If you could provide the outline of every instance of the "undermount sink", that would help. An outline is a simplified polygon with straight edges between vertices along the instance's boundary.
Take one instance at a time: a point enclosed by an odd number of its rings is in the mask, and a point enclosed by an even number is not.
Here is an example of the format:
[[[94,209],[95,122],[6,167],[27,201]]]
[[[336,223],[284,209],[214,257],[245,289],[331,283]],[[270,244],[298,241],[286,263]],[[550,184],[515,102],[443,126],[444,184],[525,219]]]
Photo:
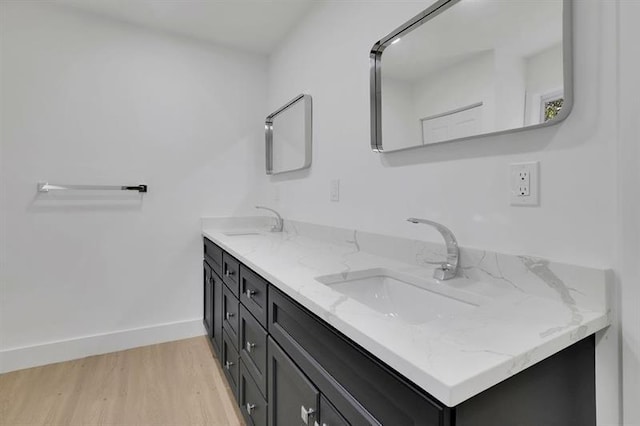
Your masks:
[[[335,290],[389,317],[393,317],[410,324],[421,324],[444,318],[451,318],[471,312],[480,305],[480,298],[474,295],[448,286],[448,284],[424,279],[382,268],[375,268],[364,270],[320,276],[315,279]]]
[[[256,235],[260,235],[260,233],[259,232],[251,231],[231,231],[227,232],[223,232],[223,235],[228,236],[243,236]]]

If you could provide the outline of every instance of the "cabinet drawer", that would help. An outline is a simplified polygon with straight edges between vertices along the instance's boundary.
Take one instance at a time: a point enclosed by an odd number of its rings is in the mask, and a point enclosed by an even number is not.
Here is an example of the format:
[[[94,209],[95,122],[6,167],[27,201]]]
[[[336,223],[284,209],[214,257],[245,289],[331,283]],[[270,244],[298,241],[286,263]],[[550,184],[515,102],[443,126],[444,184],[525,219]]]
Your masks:
[[[239,289],[239,262],[234,258],[225,252],[222,258],[222,277],[225,284],[226,284],[236,297],[238,297]]]
[[[236,347],[231,343],[231,339],[224,330],[223,332],[221,354],[221,365],[224,373],[235,397],[238,398],[239,368],[239,356]]]
[[[222,312],[223,328],[229,335],[232,340],[234,347],[238,348],[239,312],[239,304],[238,300],[232,292],[225,286],[223,286]]]
[[[204,256],[207,260],[213,269],[218,275],[222,275],[222,270],[223,250],[215,244],[206,238],[204,238]]]
[[[267,303],[268,293],[268,283],[261,277],[243,265],[240,266],[240,300],[244,305],[264,327],[267,327],[267,315],[268,307]]]
[[[278,290],[270,285],[269,294],[269,332],[278,343],[351,424],[363,424],[368,415],[374,418],[365,421],[387,425],[428,426],[440,426],[448,423],[449,411],[437,402],[428,397],[398,374],[334,329],[325,324],[314,315]]]
[[[320,414],[319,412],[320,419],[319,426],[350,426],[348,422],[344,418],[330,402],[322,395],[320,398]]]
[[[249,373],[245,364],[241,360],[240,365],[239,389],[238,400],[241,411],[246,421],[249,426],[267,426],[267,403],[259,390],[257,385]]]
[[[239,350],[240,356],[249,372],[250,372],[263,395],[266,395],[266,369],[267,347],[267,333],[257,321],[241,303],[240,308],[240,339],[239,341],[240,345]]]

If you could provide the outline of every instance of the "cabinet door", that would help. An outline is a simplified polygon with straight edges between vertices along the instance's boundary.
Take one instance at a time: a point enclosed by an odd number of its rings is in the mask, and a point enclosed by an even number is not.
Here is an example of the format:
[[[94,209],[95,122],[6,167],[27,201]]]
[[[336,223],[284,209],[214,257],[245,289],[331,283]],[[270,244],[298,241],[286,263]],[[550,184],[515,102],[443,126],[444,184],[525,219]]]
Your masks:
[[[319,422],[315,425],[324,426],[350,426],[348,422],[344,418],[330,402],[322,395],[320,399],[320,403]]]
[[[203,322],[208,335],[211,340],[213,337],[213,286],[212,275],[213,275],[211,267],[210,267],[205,260],[203,263],[203,289],[204,293],[203,302]]]
[[[270,337],[268,343],[268,379],[269,387],[268,392],[269,400],[268,409],[270,426],[297,426],[314,425],[318,411],[319,397],[319,392],[301,371]]]
[[[212,299],[213,313],[212,311],[213,325],[213,343],[217,350],[219,351],[222,346],[223,315],[223,306],[222,308],[223,297],[222,293],[224,285],[221,279],[212,268],[211,274],[212,290],[213,295]]]

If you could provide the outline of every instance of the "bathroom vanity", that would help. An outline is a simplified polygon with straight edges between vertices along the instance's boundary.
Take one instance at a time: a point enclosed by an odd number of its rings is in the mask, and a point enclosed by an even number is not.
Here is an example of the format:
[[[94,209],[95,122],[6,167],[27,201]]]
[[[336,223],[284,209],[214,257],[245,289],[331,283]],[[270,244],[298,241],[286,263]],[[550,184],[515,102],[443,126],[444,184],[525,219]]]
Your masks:
[[[534,278],[555,270],[551,267],[540,274],[540,263],[531,266],[529,258],[519,260],[534,277],[521,276],[522,284],[505,285],[516,268],[505,262],[502,283],[482,282],[474,277],[471,266],[462,272],[467,276],[444,283],[425,278],[434,270],[422,261],[417,266],[384,256],[386,249],[396,253],[427,250],[425,243],[287,221],[284,232],[271,232],[259,222],[226,221],[204,225],[204,323],[214,350],[248,425],[407,425],[460,426],[509,425],[582,426],[595,425],[595,332],[609,324],[605,304],[598,306],[598,296],[604,297],[606,273],[577,267],[569,273],[564,265],[558,265],[552,290],[559,298],[547,297],[549,286],[536,292]],[[410,299],[392,307],[396,281],[442,302],[411,311]],[[361,283],[375,286],[375,279],[384,281],[378,292],[379,299],[391,296],[384,306],[362,298]],[[583,280],[579,289],[560,280],[560,274]],[[463,265],[472,261],[473,253],[463,252]],[[474,267],[492,274],[481,261]],[[422,301],[419,293],[410,293],[412,300]]]

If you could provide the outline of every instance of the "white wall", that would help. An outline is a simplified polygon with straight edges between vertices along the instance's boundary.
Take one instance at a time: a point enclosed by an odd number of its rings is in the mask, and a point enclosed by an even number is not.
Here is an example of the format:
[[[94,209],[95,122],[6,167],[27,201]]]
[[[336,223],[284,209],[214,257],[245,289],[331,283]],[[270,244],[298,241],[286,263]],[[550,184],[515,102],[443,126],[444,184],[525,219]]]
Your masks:
[[[369,70],[368,53],[373,43],[424,8],[423,2],[330,2],[318,6],[269,60],[269,106],[276,106],[297,92],[305,90],[314,96],[314,163],[309,172],[264,180],[266,202],[276,205],[287,218],[438,241],[439,236],[426,228],[417,229],[403,220],[410,216],[425,217],[441,222],[454,230],[461,245],[508,253],[537,255],[568,263],[607,268],[614,266],[616,198],[616,67],[617,7],[615,2],[587,0],[575,2],[575,105],[570,118],[556,126],[513,134],[426,147],[382,156],[369,150]],[[617,325],[600,338],[598,348],[598,425],[618,425],[620,408],[617,337]],[[533,160],[541,161],[541,206],[532,208],[509,207],[508,165],[513,163]],[[341,178],[340,203],[329,202],[329,180]]]
[[[563,52],[562,45],[560,44],[538,53],[527,58],[525,67],[526,77],[527,110],[526,114],[527,124],[538,124],[540,121],[540,107],[541,97],[559,89],[563,89]]]
[[[494,127],[494,131],[506,130],[523,127],[524,125],[526,84],[525,86],[525,67],[524,60],[520,55],[501,49],[496,49],[495,56],[495,70],[493,83],[495,88]]]
[[[563,51],[562,44],[558,44],[526,58],[526,87],[528,91],[535,93],[546,92],[563,86]]]
[[[422,139],[420,117],[415,109],[414,98],[416,90],[412,83],[398,78],[384,77],[382,83],[383,90],[385,94],[382,104],[382,113],[384,117],[382,124],[382,138],[387,142],[391,149],[399,149],[417,145],[422,143]]]
[[[419,236],[437,241],[437,234],[405,224],[405,217],[420,216],[440,221],[454,229],[462,245],[489,249],[501,252],[539,255],[566,262],[597,267],[611,267],[613,246],[612,225],[615,214],[615,195],[611,190],[615,185],[615,116],[603,112],[615,107],[615,4],[590,0],[576,3],[575,82],[578,98],[572,115],[563,123],[551,128],[428,147],[399,153],[382,155],[371,152],[369,146],[369,50],[374,42],[422,9],[424,3],[350,2],[331,2],[319,5],[271,58],[269,78],[269,106],[275,107],[298,92],[307,91],[314,96],[314,163],[309,173],[263,179],[270,202],[277,202],[287,217],[398,235]],[[541,206],[536,208],[509,207],[508,164],[528,160],[541,160]],[[341,178],[341,202],[329,202],[329,180]]]
[[[272,129],[272,171],[277,172],[298,169],[304,165],[305,161],[305,145],[300,141],[304,141],[306,132],[305,123],[306,115],[305,100],[300,100],[283,111],[278,114],[273,120]]]
[[[617,262],[621,287],[622,347],[623,366],[624,426],[640,425],[640,347],[640,153],[640,79],[640,47],[638,43],[640,32],[638,25],[640,18],[640,3],[631,1],[620,1],[619,46],[620,50],[619,71],[620,115],[618,189],[619,200],[618,204],[619,212],[617,219],[618,239]]]
[[[384,59],[382,89],[383,97],[382,108],[382,138],[385,149],[390,151],[414,146],[422,144],[421,119],[436,116],[481,102],[481,125],[478,133],[489,133],[522,127],[524,122],[525,90],[525,75],[524,62],[521,56],[510,54],[500,49],[470,54],[466,59],[432,72],[413,81],[405,81],[384,74]]]
[[[469,59],[435,72],[416,83],[413,91],[415,98],[415,115],[417,119],[429,117],[471,105],[482,101],[482,128],[484,132],[491,132],[495,130],[494,125],[495,90],[492,76],[495,64],[494,52],[490,51],[473,56]],[[383,116],[383,128],[385,122]],[[383,87],[383,97],[385,92]],[[383,137],[383,147],[385,142]]]
[[[63,358],[202,333],[201,249],[200,216],[242,214],[249,206],[253,184],[264,169],[263,133],[266,99],[266,59],[142,29],[41,2],[2,2],[1,43],[2,137],[1,190],[1,245],[0,353],[6,369]],[[37,181],[82,184],[149,184],[148,195],[120,194],[36,195]],[[104,333],[102,337],[56,345],[45,344]],[[152,327],[123,334],[119,339],[118,331]]]

